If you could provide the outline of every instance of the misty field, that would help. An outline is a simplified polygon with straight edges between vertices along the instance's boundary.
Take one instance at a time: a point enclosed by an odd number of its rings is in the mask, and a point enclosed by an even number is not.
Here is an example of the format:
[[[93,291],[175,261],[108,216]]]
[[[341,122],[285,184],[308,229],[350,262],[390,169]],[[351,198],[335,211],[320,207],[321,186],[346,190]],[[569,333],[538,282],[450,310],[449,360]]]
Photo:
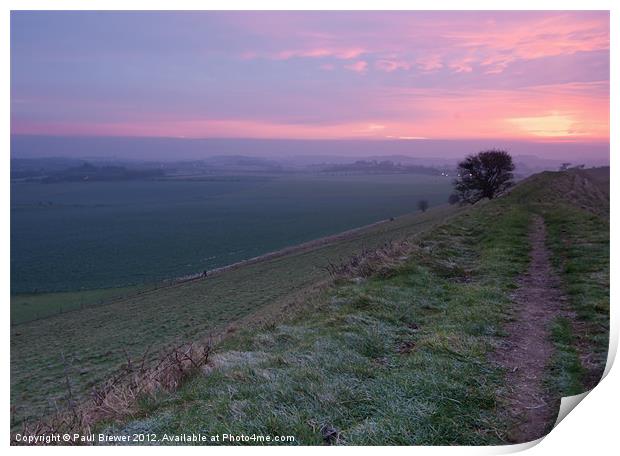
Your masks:
[[[147,181],[41,184],[12,184],[11,207],[12,293],[118,287],[184,275],[225,265],[274,250],[394,216],[415,211],[418,198],[428,199],[432,205],[446,202],[450,184],[447,178],[418,175],[379,175],[320,177],[302,175],[298,177],[226,176],[200,181]]]
[[[16,322],[44,316],[49,312],[58,313],[63,303],[66,310],[126,293],[132,287],[216,268],[289,246],[414,211],[419,199],[426,199],[433,205],[444,203],[450,190],[450,179],[438,176],[404,174],[394,175],[321,176],[300,174],[291,176],[216,176],[202,180],[61,183],[55,184],[11,183],[11,286],[13,317]],[[40,293],[103,289],[120,288],[77,295]]]

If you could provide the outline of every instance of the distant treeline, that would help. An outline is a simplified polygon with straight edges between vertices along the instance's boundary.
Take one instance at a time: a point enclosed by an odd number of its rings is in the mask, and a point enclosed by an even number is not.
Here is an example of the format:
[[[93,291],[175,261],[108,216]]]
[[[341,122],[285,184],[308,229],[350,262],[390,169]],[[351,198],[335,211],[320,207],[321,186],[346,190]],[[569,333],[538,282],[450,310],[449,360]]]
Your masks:
[[[30,170],[12,170],[11,175],[12,179],[22,179],[28,181],[34,181],[44,183],[73,182],[98,181],[118,181],[144,179],[163,177],[165,174],[163,170],[159,169],[134,169],[121,166],[96,166],[89,163],[84,163],[80,165],[56,171],[48,171],[32,169]]]
[[[164,162],[101,162],[97,159],[85,160],[67,158],[11,159],[11,179],[18,181],[46,183],[95,181],[118,181],[160,178],[169,179],[204,179],[205,177],[222,176],[275,175],[290,173],[343,173],[366,174],[395,174],[409,173],[438,176],[452,174],[453,169],[448,165],[435,167],[408,163],[392,160],[360,159],[356,161],[335,163],[321,163],[305,165],[299,165],[263,158],[233,155],[208,157],[203,160]]]
[[[121,166],[96,166],[85,162],[83,165],[63,170],[47,176],[40,180],[44,183],[67,182],[90,181],[117,181],[141,179],[155,178],[164,176],[164,171],[160,169],[132,169]]]
[[[193,178],[208,175],[218,175],[254,173],[258,174],[283,172],[283,167],[276,161],[253,157],[237,156],[213,156],[204,160],[190,161],[158,162],[102,162],[87,160],[64,158],[17,159],[11,159],[11,179],[29,182],[54,183],[59,182],[95,181],[111,181],[162,178]]]
[[[381,161],[373,160],[360,160],[347,164],[332,164],[318,165],[321,172],[351,172],[374,173],[382,172],[393,173],[412,173],[432,175],[439,175],[443,172],[437,168],[418,165],[405,165],[388,160]]]

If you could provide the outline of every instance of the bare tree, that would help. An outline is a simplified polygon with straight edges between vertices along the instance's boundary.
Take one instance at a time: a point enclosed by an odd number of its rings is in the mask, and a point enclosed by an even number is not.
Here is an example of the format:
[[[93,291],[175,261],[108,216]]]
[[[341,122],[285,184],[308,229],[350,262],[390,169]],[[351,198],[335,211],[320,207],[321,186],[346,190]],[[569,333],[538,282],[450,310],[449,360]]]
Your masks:
[[[471,155],[459,164],[457,173],[458,177],[454,182],[456,192],[459,196],[461,201],[470,203],[474,203],[484,198],[492,199],[512,185],[514,166],[512,158],[506,151],[502,150],[492,149],[493,150],[482,151],[475,155]]]

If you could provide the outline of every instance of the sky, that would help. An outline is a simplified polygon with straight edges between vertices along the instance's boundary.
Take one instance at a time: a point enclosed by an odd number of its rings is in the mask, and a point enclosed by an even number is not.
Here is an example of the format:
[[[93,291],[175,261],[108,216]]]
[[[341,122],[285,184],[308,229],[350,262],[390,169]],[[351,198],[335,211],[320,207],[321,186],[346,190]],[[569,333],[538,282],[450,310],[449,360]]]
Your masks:
[[[608,12],[443,12],[11,12],[11,131],[13,135],[101,136],[193,138],[249,138],[346,140],[466,140],[492,138],[522,141],[555,142],[609,142],[609,16]]]

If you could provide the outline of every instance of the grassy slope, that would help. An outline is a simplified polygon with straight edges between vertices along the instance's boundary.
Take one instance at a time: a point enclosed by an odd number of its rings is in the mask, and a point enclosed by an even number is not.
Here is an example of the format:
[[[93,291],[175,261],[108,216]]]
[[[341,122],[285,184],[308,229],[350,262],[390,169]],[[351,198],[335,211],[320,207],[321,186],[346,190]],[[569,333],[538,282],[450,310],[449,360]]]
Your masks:
[[[376,247],[387,241],[412,235],[429,228],[459,209],[450,207],[441,207],[422,214],[399,217],[394,221],[362,230],[349,238],[301,252],[247,266],[206,279],[118,301],[112,304],[70,312],[62,315],[15,326],[11,332],[11,403],[14,407],[13,424],[18,424],[21,419],[51,410],[55,401],[60,401],[65,393],[65,367],[61,361],[63,352],[68,362],[68,370],[74,393],[83,394],[92,386],[108,376],[125,358],[125,349],[131,357],[141,356],[150,345],[152,354],[171,343],[196,339],[226,328],[232,321],[267,312],[277,312],[278,304],[304,288],[326,279],[326,273],[322,268],[329,261],[339,261],[364,248]]]
[[[172,396],[144,405],[149,418],[130,423],[123,431],[176,432],[294,435],[302,444],[323,444],[321,429],[328,425],[341,432],[340,441],[352,444],[389,444],[496,443],[504,431],[494,423],[495,394],[501,383],[501,372],[486,363],[485,358],[500,330],[509,301],[506,296],[511,286],[509,278],[522,270],[524,263],[507,261],[511,257],[525,258],[527,214],[516,210],[498,220],[493,233],[475,233],[481,220],[474,216],[463,218],[425,239],[421,248],[393,277],[372,279],[362,284],[342,284],[315,307],[301,313],[296,320],[253,334],[238,336],[221,347],[215,370],[205,377],[197,377]]]
[[[325,444],[325,429],[338,432],[336,442],[354,444],[487,444],[503,442],[510,424],[500,410],[506,388],[501,371],[486,358],[502,339],[502,327],[512,316],[510,297],[517,276],[527,268],[529,248],[527,238],[528,224],[533,211],[546,217],[553,256],[579,318],[591,324],[590,331],[580,337],[580,348],[568,320],[558,320],[551,333],[558,349],[549,371],[549,388],[555,395],[584,389],[583,368],[577,354],[580,350],[595,353],[593,362],[601,369],[608,330],[608,222],[589,211],[605,202],[599,199],[573,204],[564,198],[574,185],[572,174],[546,173],[529,180],[505,197],[473,208],[418,239],[419,247],[405,263],[388,276],[340,284],[301,306],[294,317],[266,325],[259,331],[242,331],[220,343],[210,372],[195,377],[175,393],[145,400],[139,417],[122,425],[109,425],[108,431],[123,432],[182,433],[186,432],[248,434],[294,435],[301,444]]]
[[[70,292],[40,293],[33,293],[13,295],[10,297],[11,315],[11,325],[17,325],[31,321],[49,317],[71,311],[104,304],[116,299],[123,298],[138,293],[149,286],[130,286],[115,288],[86,290]]]

